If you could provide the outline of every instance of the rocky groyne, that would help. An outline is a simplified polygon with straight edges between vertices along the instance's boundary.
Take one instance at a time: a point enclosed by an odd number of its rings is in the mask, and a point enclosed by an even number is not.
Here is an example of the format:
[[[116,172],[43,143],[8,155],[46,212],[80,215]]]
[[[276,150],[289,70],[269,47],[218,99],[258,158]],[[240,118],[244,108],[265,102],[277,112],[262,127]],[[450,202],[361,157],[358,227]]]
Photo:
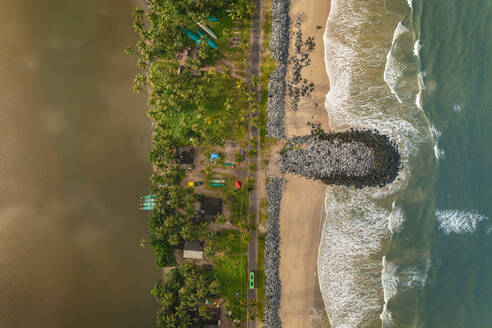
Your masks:
[[[362,130],[350,130],[345,132],[333,133],[326,133],[319,131],[307,136],[291,138],[281,154],[281,172],[286,173],[293,173],[309,178],[320,180],[326,184],[345,185],[361,188],[369,186],[377,186],[382,187],[392,182],[396,177],[400,168],[400,156],[397,145],[386,137],[376,131]]]
[[[280,255],[279,251],[280,243],[280,230],[279,217],[282,192],[283,179],[279,178],[271,178],[267,185],[267,203],[268,219],[265,228],[265,257],[264,261],[265,271],[265,318],[264,327],[269,328],[277,328],[281,327],[281,323],[279,315],[281,292],[281,286],[279,270],[280,260]]]
[[[268,89],[267,112],[267,135],[271,137],[279,139],[284,137],[284,117],[286,86],[286,80],[289,46],[289,33],[290,19],[289,14],[290,4],[290,0],[273,0],[272,5],[272,22],[270,40],[270,46],[271,56],[278,62],[275,71],[270,75]]]

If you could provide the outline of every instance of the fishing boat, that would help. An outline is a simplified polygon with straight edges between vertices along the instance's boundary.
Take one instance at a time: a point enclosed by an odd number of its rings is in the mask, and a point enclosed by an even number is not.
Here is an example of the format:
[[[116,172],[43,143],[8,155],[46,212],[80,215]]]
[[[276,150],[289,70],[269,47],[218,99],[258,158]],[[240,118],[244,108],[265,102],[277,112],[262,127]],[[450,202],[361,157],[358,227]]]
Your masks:
[[[184,29],[184,30],[188,37],[194,41],[198,44],[202,44],[201,43],[200,37],[195,34],[189,30],[185,28]]]
[[[199,26],[206,32],[214,39],[217,39],[217,37],[215,33],[207,26],[200,23],[197,23],[198,25]]]
[[[213,49],[217,49],[219,47],[211,40],[208,39],[206,40],[209,46]],[[205,36],[204,35],[203,33],[198,30],[196,30],[196,33],[201,37]]]

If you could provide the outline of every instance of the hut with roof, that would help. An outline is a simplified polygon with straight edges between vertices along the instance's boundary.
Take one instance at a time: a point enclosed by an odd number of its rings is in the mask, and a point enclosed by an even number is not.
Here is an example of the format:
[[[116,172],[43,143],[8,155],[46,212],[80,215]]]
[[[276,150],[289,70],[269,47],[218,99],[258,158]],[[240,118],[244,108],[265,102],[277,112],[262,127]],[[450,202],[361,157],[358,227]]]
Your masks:
[[[203,250],[204,250],[202,242],[195,240],[196,241],[185,242],[183,250],[183,258],[188,259],[192,259],[199,260],[203,259]]]
[[[181,169],[187,170],[191,170],[190,171],[194,169],[194,148],[190,146],[184,146],[182,147],[178,147],[175,151],[176,161]]]
[[[201,202],[200,207],[200,212],[206,219],[214,221],[217,216],[222,214],[223,210],[223,199],[219,198],[209,197],[204,197]]]

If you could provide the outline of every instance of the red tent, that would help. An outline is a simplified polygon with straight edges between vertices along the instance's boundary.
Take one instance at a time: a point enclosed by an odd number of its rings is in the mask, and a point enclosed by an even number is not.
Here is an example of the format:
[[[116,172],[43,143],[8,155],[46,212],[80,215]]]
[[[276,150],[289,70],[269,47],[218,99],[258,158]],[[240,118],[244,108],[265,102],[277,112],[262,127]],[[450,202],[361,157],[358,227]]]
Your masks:
[[[236,181],[235,184],[235,188],[239,190],[240,188],[241,190],[242,185],[241,181]]]

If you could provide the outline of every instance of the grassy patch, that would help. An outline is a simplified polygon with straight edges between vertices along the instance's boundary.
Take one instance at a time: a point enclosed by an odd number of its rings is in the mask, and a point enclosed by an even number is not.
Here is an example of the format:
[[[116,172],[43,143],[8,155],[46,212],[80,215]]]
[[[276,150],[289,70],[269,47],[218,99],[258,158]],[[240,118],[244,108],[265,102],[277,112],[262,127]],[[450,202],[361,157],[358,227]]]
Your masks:
[[[220,296],[227,298],[227,309],[233,312],[231,318],[236,318],[244,322],[246,319],[246,312],[245,308],[246,302],[247,266],[247,257],[242,255],[238,256],[220,257],[215,261],[215,265],[211,273],[220,283],[219,292]]]
[[[216,243],[218,251],[224,251],[229,248],[231,255],[240,255],[244,254],[247,250],[247,242],[241,239],[241,232],[236,230],[224,230],[216,232]]]

